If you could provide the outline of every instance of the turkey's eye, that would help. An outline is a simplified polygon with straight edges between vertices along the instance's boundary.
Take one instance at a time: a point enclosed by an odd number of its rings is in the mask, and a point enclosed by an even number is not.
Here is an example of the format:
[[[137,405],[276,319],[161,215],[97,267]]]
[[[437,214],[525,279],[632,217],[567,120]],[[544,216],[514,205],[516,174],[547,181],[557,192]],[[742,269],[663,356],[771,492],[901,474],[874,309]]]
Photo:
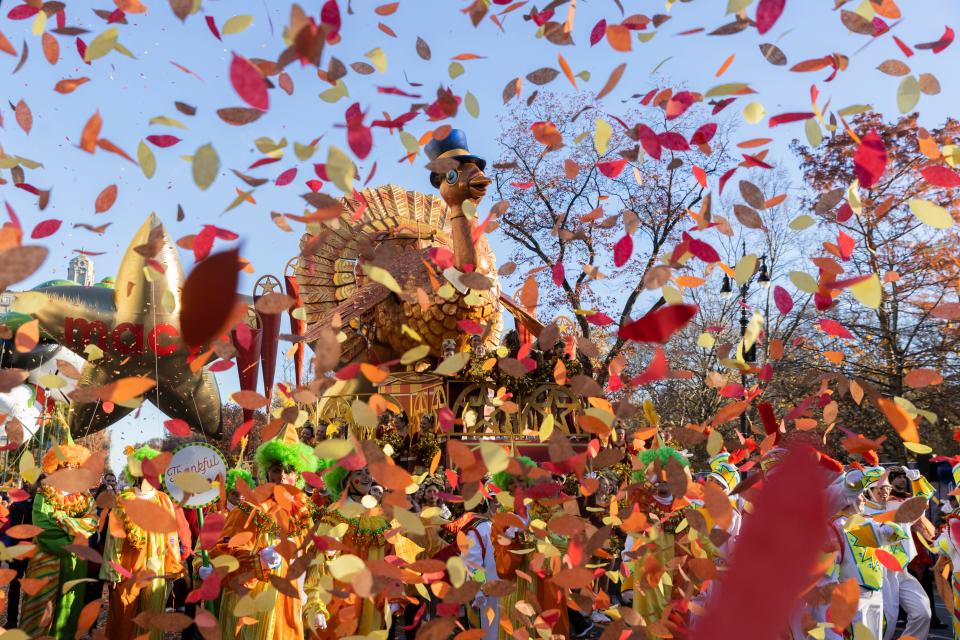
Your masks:
[[[445,178],[447,183],[451,185],[456,184],[459,178],[459,171],[452,169],[446,173]]]

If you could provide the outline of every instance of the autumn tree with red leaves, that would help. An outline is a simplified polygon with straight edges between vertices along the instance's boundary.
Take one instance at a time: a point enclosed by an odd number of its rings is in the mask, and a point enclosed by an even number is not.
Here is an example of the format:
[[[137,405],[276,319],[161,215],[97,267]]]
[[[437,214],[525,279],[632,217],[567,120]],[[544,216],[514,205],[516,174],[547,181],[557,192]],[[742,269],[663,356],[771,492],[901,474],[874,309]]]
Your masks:
[[[688,104],[685,92],[664,91],[647,99],[648,105],[619,117],[611,115],[590,93],[571,97],[540,93],[527,106],[519,102],[505,121],[498,142],[501,153],[492,171],[497,197],[510,203],[498,218],[499,230],[518,246],[513,256],[522,284],[518,296],[527,309],[538,308],[542,320],[564,315],[576,324],[583,348],[591,358],[582,356],[585,371],[604,385],[612,368],[622,367],[631,344],[614,331],[656,306],[667,270],[654,268],[671,252],[690,218],[687,211],[710,205],[705,198],[707,177],[720,173],[727,160],[727,137],[701,104]]]
[[[922,200],[944,208],[955,219],[960,201],[953,187],[960,186],[960,175],[950,167],[941,154],[960,134],[960,122],[950,119],[942,127],[928,131],[918,126],[915,114],[891,123],[884,122],[878,114],[859,114],[849,125],[857,138],[840,128],[815,149],[794,143],[808,191],[807,204],[818,216],[830,239],[814,262],[819,269],[818,282],[838,282],[837,288],[823,288],[815,295],[822,318],[835,319],[850,336],[823,326],[808,337],[811,366],[824,373],[823,382],[835,387],[837,400],[849,393],[854,402],[843,402],[837,423],[870,438],[887,435],[886,450],[895,459],[902,458],[901,442],[877,406],[877,398],[892,398],[912,416],[919,412],[922,441],[942,452],[953,449],[949,427],[960,421],[960,411],[952,400],[960,385],[959,336],[955,321],[960,318],[958,288],[960,236],[955,228],[935,228],[923,222],[912,209]],[[876,309],[862,302],[839,286],[847,279],[875,273],[882,284]],[[860,212],[846,191],[855,179],[859,180]]]

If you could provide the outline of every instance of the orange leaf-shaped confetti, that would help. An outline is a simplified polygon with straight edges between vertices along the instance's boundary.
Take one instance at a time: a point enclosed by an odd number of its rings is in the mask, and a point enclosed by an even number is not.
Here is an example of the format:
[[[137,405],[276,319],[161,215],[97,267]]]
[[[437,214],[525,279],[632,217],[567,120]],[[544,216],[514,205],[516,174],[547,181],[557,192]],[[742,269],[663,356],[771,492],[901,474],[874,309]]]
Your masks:
[[[570,81],[574,88],[576,88],[576,80],[572,71],[569,65],[562,55],[558,54],[558,62],[566,78]]]
[[[375,8],[375,14],[382,16],[387,16],[391,15],[396,11],[399,6],[400,2],[394,2],[382,5]]]
[[[713,482],[707,482],[704,486],[704,504],[708,512],[718,526],[722,529],[727,529],[730,525],[732,521],[733,512],[729,497],[720,486]]]
[[[627,63],[622,63],[615,68],[599,93],[597,94],[596,99],[598,100],[602,98],[612,91],[618,84],[624,72]]]
[[[147,13],[147,7],[139,0],[114,0],[114,2],[119,9],[125,13]]]
[[[141,395],[152,388],[156,385],[156,381],[150,378],[146,377],[133,376],[120,379],[102,387],[98,391],[98,396],[101,400],[117,403],[122,403]]]
[[[50,580],[49,578],[40,579],[26,578],[24,577],[19,580],[22,592],[32,596],[36,595]]]
[[[380,368],[374,365],[366,363],[361,363],[360,368],[363,375],[373,384],[378,384],[384,381],[389,375],[389,371]]]
[[[102,602],[99,598],[86,604],[81,611],[77,623],[77,632],[76,637],[82,637],[95,624],[98,619]]]
[[[622,25],[608,25],[606,32],[607,39],[613,49],[618,51],[627,52],[631,51],[632,47],[631,36],[631,31],[626,27]]]
[[[11,538],[20,539],[29,539],[43,532],[43,529],[37,526],[30,524],[20,524],[9,528],[5,533]]]
[[[14,341],[17,352],[24,353],[31,351],[36,347],[39,341],[39,325],[38,320],[34,319],[21,325],[17,330]]]
[[[922,388],[927,386],[939,384],[944,381],[942,375],[937,370],[926,368],[910,370],[904,378],[904,383],[911,388]]]
[[[95,213],[102,213],[107,211],[112,207],[116,200],[118,191],[117,185],[111,184],[103,189],[96,198],[95,205]]]
[[[15,49],[5,35],[0,31],[0,51],[7,53],[11,55],[16,55],[16,51]]]
[[[174,515],[158,504],[150,501],[138,499],[127,499],[119,502],[128,520],[145,530],[152,533],[169,534],[178,532],[177,523]]]
[[[59,59],[60,53],[60,47],[58,42],[55,37],[48,32],[44,32],[42,36],[42,47],[46,60],[52,65],[56,65]]]
[[[831,596],[829,611],[829,618],[835,629],[844,629],[850,625],[857,610],[860,594],[860,589],[855,579],[851,578],[835,586]]]
[[[702,285],[707,281],[703,278],[697,277],[695,276],[683,275],[675,278],[675,282],[679,287],[694,288]]]
[[[98,110],[87,122],[84,127],[81,135],[80,148],[90,153],[94,153],[102,126],[102,119]]]
[[[29,134],[32,128],[33,118],[31,110],[24,100],[21,99],[17,104],[15,108],[15,118],[18,124],[25,133]]]
[[[86,76],[74,79],[64,79],[57,82],[54,89],[57,93],[66,94],[72,93],[76,88],[90,80]]]
[[[920,442],[917,426],[917,419],[911,418],[905,409],[896,404],[893,400],[881,397],[876,399],[877,404],[895,430],[903,441],[916,443]]]
[[[718,69],[716,73],[715,72],[715,77],[719,77],[723,75],[728,69],[732,63],[735,57],[735,54],[731,54]]]

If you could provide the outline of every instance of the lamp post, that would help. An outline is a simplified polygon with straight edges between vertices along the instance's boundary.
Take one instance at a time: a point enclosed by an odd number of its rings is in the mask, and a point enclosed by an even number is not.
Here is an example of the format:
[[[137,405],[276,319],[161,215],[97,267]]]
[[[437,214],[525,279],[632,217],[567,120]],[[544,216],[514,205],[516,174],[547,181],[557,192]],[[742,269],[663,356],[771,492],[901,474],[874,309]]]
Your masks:
[[[739,300],[740,310],[739,319],[741,340],[744,338],[748,324],[747,299],[750,290],[750,286],[755,280],[764,290],[770,286],[770,278],[766,260],[766,254],[759,256],[757,267],[754,272],[741,285],[739,291]],[[726,299],[733,295],[732,283],[729,275],[724,275],[720,293],[722,297]],[[756,340],[749,348],[745,350],[743,356],[745,362],[750,363],[756,362]],[[740,414],[740,430],[742,434],[746,432],[746,410]],[[746,398],[747,372],[741,370],[741,384]],[[745,242],[742,249],[742,256],[746,256]]]

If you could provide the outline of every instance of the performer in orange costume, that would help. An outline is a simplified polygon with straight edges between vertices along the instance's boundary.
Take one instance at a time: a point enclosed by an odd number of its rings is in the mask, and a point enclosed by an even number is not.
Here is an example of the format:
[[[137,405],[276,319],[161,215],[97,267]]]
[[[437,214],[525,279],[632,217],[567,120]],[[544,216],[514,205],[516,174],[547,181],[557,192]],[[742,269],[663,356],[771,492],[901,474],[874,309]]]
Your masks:
[[[308,496],[299,489],[303,486],[302,472],[316,472],[318,461],[310,447],[300,442],[294,429],[288,425],[281,439],[270,440],[259,447],[255,455],[261,481],[275,485],[273,494],[255,506],[244,500],[226,516],[223,531],[224,540],[211,553],[212,557],[233,556],[238,564],[224,579],[223,593],[219,611],[222,638],[233,640],[278,640],[299,639],[303,637],[301,599],[281,593],[271,582],[271,577],[286,580],[290,560],[296,555],[313,524]],[[212,571],[213,567],[203,567],[199,576],[205,580]],[[247,624],[240,618],[251,618],[256,622]]]
[[[107,624],[107,637],[111,640],[131,640],[143,633],[132,620],[139,614],[146,611],[162,614],[167,599],[168,585],[183,570],[177,533],[160,533],[143,529],[128,518],[124,506],[128,501],[145,501],[157,506],[179,521],[176,507],[167,495],[132,473],[129,462],[125,473],[128,484],[132,485],[139,480],[141,486],[129,486],[118,495],[117,506],[110,511],[102,568],[100,578],[112,583]],[[160,452],[145,446],[133,451],[131,458],[140,462],[156,457]],[[150,629],[149,640],[162,640],[164,634],[160,629]],[[120,570],[129,571],[131,575],[121,582]]]

